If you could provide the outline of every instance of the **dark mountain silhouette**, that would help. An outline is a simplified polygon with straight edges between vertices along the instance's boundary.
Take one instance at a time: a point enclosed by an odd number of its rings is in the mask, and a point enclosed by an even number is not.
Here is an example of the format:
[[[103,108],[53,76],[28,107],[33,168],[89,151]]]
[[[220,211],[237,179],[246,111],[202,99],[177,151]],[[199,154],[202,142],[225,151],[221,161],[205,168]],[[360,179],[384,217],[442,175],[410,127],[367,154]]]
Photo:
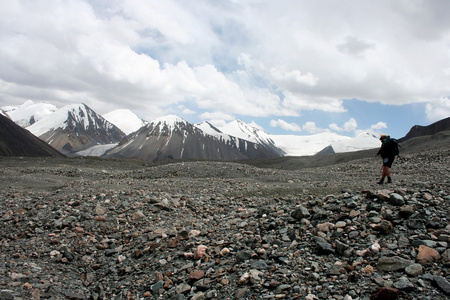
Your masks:
[[[398,141],[403,142],[404,142],[412,138],[417,137],[433,135],[439,132],[444,131],[450,130],[450,117],[447,118],[439,121],[438,121],[427,126],[423,126],[417,125],[413,126],[407,134]]]
[[[336,153],[331,145],[330,145],[326,147],[317,153],[316,155],[328,154],[332,154]]]
[[[52,147],[29,132],[28,130],[24,129],[2,114],[0,114],[0,156],[16,156],[39,157],[61,157],[65,156]]]

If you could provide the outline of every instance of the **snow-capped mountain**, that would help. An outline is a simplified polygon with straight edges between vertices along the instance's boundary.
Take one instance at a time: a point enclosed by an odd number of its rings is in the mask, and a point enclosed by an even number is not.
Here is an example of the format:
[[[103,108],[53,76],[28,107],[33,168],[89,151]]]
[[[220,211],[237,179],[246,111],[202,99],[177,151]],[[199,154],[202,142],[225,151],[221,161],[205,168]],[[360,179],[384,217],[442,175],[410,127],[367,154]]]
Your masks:
[[[360,133],[355,137],[343,140],[337,141],[332,143],[326,148],[319,152],[320,154],[329,153],[336,153],[351,152],[363,150],[376,148],[380,147],[380,143],[379,138],[369,133]]]
[[[282,156],[286,153],[276,146],[272,139],[268,135],[268,134],[252,126],[247,124],[240,120],[236,120],[228,124],[220,129],[205,121],[195,125],[198,128],[204,132],[213,136],[236,148],[248,157],[277,157]],[[249,147],[249,145],[257,145],[254,147]],[[262,155],[263,151],[266,154]]]
[[[375,148],[379,146],[379,139],[369,134],[361,134],[353,138],[330,132],[324,132],[316,134],[303,136],[295,135],[273,135],[265,132],[240,120],[235,120],[219,128],[212,127],[217,131],[222,133],[225,132],[230,135],[251,141],[263,145],[268,145],[281,150],[282,155],[289,156],[307,156],[314,155],[321,152],[325,148],[334,153],[357,151],[365,149]]]
[[[188,159],[192,158],[201,159],[226,160],[244,159],[250,157],[270,157],[266,148],[252,142],[226,136],[211,135],[204,131],[200,128],[176,116],[171,115],[160,118],[154,120],[139,130],[126,137],[119,145],[106,153],[106,157],[128,157],[141,159],[146,162],[170,159]],[[270,153],[271,157],[276,157],[276,154]]]
[[[304,136],[292,135],[270,135],[271,138],[277,146],[281,148],[286,154],[286,156],[305,156],[314,155],[326,147],[335,142],[350,140],[350,137],[342,136],[334,133],[328,132],[323,132],[317,134]]]
[[[115,125],[123,131],[127,135],[136,131],[147,124],[148,122],[141,119],[129,109],[118,109],[105,114],[102,116],[111,123]]]
[[[57,110],[56,106],[44,102],[40,102],[36,103],[31,100],[29,100],[24,103],[18,106],[7,106],[2,108],[10,117],[15,123],[24,128],[29,126],[48,115],[51,114]]]
[[[256,143],[265,144],[272,144],[274,143],[267,133],[240,120],[235,120],[218,129],[232,136],[234,136],[246,140]]]
[[[125,135],[121,130],[96,113],[85,104],[71,104],[63,107],[43,118],[26,128],[32,133],[48,143],[61,152],[69,155],[86,149],[95,145],[110,144],[120,142]]]
[[[324,132],[306,136],[288,135],[268,135],[274,140],[275,144],[285,151],[287,156],[308,156],[317,154],[334,153],[339,153],[356,151],[375,148],[379,147],[380,145],[379,139],[370,133],[362,133],[354,137],[344,136],[329,132]]]

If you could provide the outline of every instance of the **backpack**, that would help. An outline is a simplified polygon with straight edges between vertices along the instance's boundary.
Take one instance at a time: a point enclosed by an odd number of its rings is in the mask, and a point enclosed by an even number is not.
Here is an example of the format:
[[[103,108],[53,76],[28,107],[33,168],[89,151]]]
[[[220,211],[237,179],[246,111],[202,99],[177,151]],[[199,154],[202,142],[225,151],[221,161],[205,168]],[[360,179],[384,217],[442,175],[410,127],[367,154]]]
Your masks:
[[[393,138],[389,138],[389,143],[388,141],[389,149],[389,153],[395,156],[399,155],[399,148],[400,146],[397,139]]]

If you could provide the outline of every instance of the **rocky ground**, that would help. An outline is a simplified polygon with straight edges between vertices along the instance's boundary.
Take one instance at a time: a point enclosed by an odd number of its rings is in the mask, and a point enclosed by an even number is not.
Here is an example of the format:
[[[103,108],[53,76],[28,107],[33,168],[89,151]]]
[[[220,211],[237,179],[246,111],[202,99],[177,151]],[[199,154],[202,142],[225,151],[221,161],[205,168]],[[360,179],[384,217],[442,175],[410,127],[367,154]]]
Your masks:
[[[192,161],[154,165],[144,165],[138,162],[78,158],[62,159],[0,158],[0,279],[1,299],[338,299],[448,299],[450,295],[450,227],[449,223],[450,201],[450,151],[444,147],[421,153],[406,154],[393,164],[393,185],[376,185],[382,167],[379,159],[365,158],[339,164],[312,168],[296,167],[296,160],[283,159],[284,169],[228,162]]]

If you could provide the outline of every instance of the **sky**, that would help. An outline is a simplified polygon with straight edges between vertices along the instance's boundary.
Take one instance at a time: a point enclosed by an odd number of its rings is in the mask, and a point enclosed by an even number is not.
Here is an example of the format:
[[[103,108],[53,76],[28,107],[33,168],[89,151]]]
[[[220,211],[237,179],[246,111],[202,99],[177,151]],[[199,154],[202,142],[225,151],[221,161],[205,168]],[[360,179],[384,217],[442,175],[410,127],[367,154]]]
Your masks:
[[[363,131],[402,137],[415,125],[428,125],[450,115],[450,1],[446,0],[276,0],[90,0],[0,0],[3,4],[0,13],[0,107],[23,104],[27,100],[42,101],[59,106],[83,102],[100,114],[125,107],[147,121],[166,115],[175,114],[192,123],[207,121],[219,126],[238,118],[272,134],[307,135],[327,131],[353,136]]]

